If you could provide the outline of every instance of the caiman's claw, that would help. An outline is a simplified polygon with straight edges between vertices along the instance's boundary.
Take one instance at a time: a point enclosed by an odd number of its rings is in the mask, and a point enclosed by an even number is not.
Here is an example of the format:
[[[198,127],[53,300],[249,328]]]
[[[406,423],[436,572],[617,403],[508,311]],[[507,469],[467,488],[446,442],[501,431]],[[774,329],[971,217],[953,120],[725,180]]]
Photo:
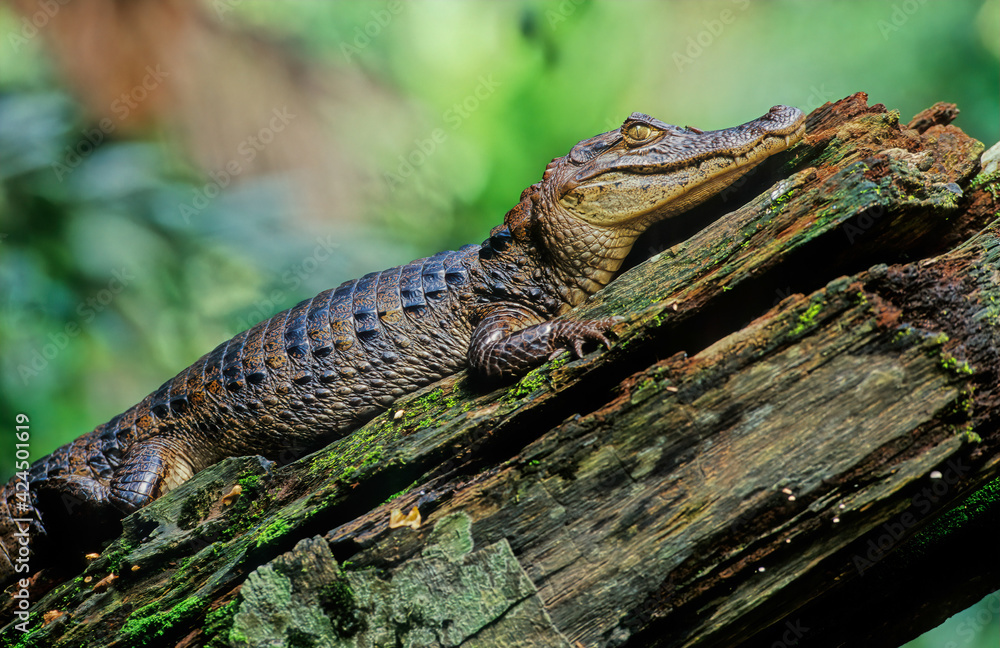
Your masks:
[[[549,359],[553,359],[565,350],[571,350],[575,357],[580,358],[584,357],[585,353],[583,348],[586,343],[591,342],[600,344],[610,350],[612,343],[608,336],[611,332],[612,327],[625,319],[620,317],[613,317],[600,320],[593,320],[566,322],[560,331],[559,340],[563,345],[551,354]]]

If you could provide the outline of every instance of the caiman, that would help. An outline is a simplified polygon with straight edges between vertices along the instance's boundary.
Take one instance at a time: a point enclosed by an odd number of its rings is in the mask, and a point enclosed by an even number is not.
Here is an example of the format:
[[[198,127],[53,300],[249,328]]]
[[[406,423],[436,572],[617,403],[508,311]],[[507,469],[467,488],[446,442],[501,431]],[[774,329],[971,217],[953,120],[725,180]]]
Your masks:
[[[48,557],[94,549],[80,544],[101,521],[117,521],[227,456],[259,454],[275,460],[319,447],[351,431],[406,394],[466,367],[475,375],[495,379],[512,378],[566,350],[581,356],[585,343],[607,344],[613,320],[575,321],[556,319],[611,282],[637,237],[653,223],[688,210],[724,188],[765,158],[803,138],[805,116],[796,108],[775,105],[766,115],[740,126],[711,132],[678,127],[635,112],[619,128],[582,141],[547,166],[541,181],[529,187],[485,242],[438,254],[341,284],[274,316],[224,342],[134,406],[18,473],[0,492],[0,582],[3,586],[45,565]]]

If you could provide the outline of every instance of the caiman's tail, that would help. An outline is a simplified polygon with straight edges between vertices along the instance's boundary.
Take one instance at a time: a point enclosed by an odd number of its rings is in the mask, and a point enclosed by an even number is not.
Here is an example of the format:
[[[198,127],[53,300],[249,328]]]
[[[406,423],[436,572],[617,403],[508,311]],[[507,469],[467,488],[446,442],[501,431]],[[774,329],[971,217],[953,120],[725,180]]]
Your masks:
[[[121,516],[112,508],[103,495],[112,468],[83,459],[96,456],[93,445],[101,442],[99,435],[88,434],[34,462],[29,470],[19,472],[0,489],[0,589],[5,589],[12,583],[56,562],[82,559],[83,552],[63,550],[61,556],[54,553],[57,545],[78,547],[87,551],[99,550],[100,545],[95,538],[107,539]]]

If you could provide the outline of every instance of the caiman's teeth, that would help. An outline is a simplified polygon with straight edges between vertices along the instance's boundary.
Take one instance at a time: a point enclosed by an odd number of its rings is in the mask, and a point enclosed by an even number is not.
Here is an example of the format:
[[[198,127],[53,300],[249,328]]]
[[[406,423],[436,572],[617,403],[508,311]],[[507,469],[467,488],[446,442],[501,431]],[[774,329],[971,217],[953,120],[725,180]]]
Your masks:
[[[748,158],[745,156],[740,156],[738,155],[734,158],[737,165],[742,164],[746,162]]]

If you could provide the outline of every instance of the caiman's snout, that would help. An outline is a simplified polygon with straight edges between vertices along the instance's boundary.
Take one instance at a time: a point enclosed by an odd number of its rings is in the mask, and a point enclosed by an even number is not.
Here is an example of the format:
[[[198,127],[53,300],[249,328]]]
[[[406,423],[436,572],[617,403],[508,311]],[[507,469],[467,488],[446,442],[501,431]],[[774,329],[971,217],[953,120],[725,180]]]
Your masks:
[[[804,130],[805,116],[801,110],[794,107],[782,105],[775,105],[765,115],[744,124],[732,128],[709,132],[704,134],[718,134],[725,135],[731,133],[738,134],[742,132],[747,136],[766,135],[777,137],[789,137]]]
[[[797,129],[799,125],[804,124],[804,114],[799,108],[782,105],[776,105],[771,108],[766,115],[762,116],[759,120],[766,120],[775,122],[776,126]]]
[[[767,157],[787,148],[803,138],[805,117],[800,109],[777,104],[761,117],[736,127],[713,131],[684,128],[665,123],[642,113],[633,113],[620,128],[581,142],[566,156],[564,167],[545,177],[554,198],[561,207],[592,224],[602,226],[628,226],[641,230],[653,222],[691,208],[733,182]]]

